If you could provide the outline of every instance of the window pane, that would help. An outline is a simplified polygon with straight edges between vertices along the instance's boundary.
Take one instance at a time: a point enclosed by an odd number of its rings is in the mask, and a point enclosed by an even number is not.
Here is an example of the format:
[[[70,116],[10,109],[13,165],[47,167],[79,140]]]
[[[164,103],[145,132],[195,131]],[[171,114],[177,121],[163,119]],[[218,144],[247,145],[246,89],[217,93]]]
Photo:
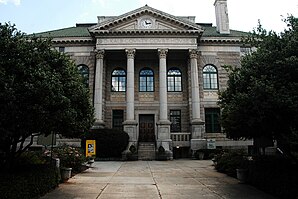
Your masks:
[[[171,132],[181,132],[181,111],[179,110],[170,110],[170,114],[171,128]]]
[[[140,91],[153,91],[154,87],[154,78],[153,74],[154,76],[153,70],[149,69],[142,69],[140,72],[140,77],[139,79],[140,83],[139,81],[140,88],[139,86]]]
[[[124,122],[123,111],[124,110],[113,110],[113,121],[112,128],[118,129],[121,130],[123,129],[123,127],[122,123]]]
[[[215,67],[211,65],[208,65],[204,67],[203,72],[203,88],[206,89],[218,89],[218,82],[217,77],[218,79],[217,71]]]
[[[219,121],[220,109],[216,108],[206,108],[205,111],[205,121],[206,133],[220,133],[221,131],[221,129]]]

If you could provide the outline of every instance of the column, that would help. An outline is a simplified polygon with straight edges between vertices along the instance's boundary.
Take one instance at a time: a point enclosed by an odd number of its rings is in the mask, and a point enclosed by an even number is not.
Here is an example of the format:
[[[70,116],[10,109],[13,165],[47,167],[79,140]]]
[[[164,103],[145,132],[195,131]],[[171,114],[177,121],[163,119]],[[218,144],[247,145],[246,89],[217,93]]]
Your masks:
[[[198,55],[198,51],[196,50],[189,50],[190,61],[191,67],[191,87],[192,105],[192,121],[201,121],[200,114],[200,96],[199,88],[198,69],[197,61]]]
[[[159,59],[159,89],[160,107],[159,120],[157,123],[157,131],[158,129],[157,136],[157,150],[161,145],[165,150],[167,159],[173,159],[172,146],[172,142],[170,134],[170,126],[171,122],[168,119],[167,95],[167,69],[166,58],[168,50],[166,49],[158,49]]]
[[[127,88],[126,93],[127,109],[126,120],[131,121],[135,120],[134,119],[134,63],[135,49],[126,49],[127,59]]]
[[[166,57],[168,50],[166,49],[160,49],[158,50],[159,56],[159,87],[160,105],[160,121],[168,121],[167,99],[167,72]]]
[[[96,55],[96,61],[95,76],[95,80],[94,99],[95,119],[96,119],[94,126],[94,128],[102,128],[104,127],[103,114],[103,97],[102,93],[103,87],[103,64],[104,54],[104,50],[97,50],[95,51]]]
[[[194,155],[195,151],[200,149],[207,148],[207,143],[205,138],[204,140],[204,123],[201,119],[200,102],[200,96],[199,81],[198,66],[197,62],[198,58],[198,51],[195,49],[190,49],[189,51],[191,70],[191,95],[192,113],[191,128],[192,134],[191,145],[191,149]]]
[[[124,131],[128,133],[129,137],[130,143],[129,145],[134,144],[136,147],[137,137],[137,121],[135,120],[134,105],[134,61],[136,49],[126,49],[127,59],[127,75],[126,100],[126,106],[127,104],[126,111],[126,121],[123,123],[124,127]]]

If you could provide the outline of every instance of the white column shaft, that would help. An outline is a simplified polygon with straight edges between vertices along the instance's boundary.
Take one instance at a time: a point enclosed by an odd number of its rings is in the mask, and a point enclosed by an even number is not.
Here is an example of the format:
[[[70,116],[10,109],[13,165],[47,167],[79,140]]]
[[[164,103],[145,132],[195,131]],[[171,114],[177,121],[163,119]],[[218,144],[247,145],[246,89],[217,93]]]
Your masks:
[[[127,88],[126,93],[127,109],[127,113],[126,118],[128,121],[132,121],[135,119],[134,114],[134,60],[135,50],[133,49],[128,49],[130,50],[126,50],[127,56]]]
[[[193,50],[191,50],[190,53],[191,75],[191,81],[192,107],[192,119],[195,120],[199,120],[200,118],[200,98],[199,83],[198,72],[197,55],[197,51]]]
[[[159,52],[159,86],[160,104],[160,119],[161,121],[166,120],[168,120],[167,112],[167,71],[166,58],[167,50],[163,49],[160,49]]]
[[[103,117],[102,113],[103,107],[103,98],[102,94],[103,86],[103,65],[104,51],[97,51],[96,58],[96,64],[95,81],[94,100],[94,105],[96,122],[103,122]]]

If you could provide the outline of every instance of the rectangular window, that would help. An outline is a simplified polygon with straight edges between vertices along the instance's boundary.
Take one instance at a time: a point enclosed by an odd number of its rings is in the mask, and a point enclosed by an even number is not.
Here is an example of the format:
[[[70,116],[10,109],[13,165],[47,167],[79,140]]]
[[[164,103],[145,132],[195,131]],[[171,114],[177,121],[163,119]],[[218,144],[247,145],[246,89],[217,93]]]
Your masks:
[[[220,109],[218,108],[206,108],[205,111],[205,123],[206,133],[220,133],[221,131],[220,122],[219,124]]]
[[[179,110],[170,110],[170,116],[171,128],[171,132],[181,132],[181,111]]]
[[[59,47],[59,51],[60,53],[64,53],[65,51],[65,47]]]
[[[113,113],[112,117],[113,115],[112,124],[112,128],[119,129],[119,130],[123,130],[123,126],[122,124],[124,121],[124,111],[122,110],[113,110],[112,115]]]

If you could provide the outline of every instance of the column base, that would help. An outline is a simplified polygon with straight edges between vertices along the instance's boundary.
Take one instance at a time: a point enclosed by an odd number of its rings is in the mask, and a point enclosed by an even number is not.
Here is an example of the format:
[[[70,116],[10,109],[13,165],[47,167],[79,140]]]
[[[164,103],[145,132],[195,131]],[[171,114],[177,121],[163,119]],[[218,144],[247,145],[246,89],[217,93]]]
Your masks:
[[[204,138],[204,123],[205,125],[204,121],[203,121],[199,119],[196,119],[191,121],[192,138],[195,139],[200,139]]]
[[[195,155],[196,151],[200,150],[201,149],[206,149],[207,147],[207,140],[205,139],[191,139],[191,148],[192,158],[195,159]]]
[[[138,125],[137,121],[133,120],[125,120],[127,121],[123,122],[124,130],[127,134],[128,132],[129,137],[129,141],[133,143],[136,142],[137,142],[138,138],[137,133],[137,125]]]
[[[157,122],[158,129],[157,144],[157,159],[160,160],[172,160],[173,158],[172,146],[172,142],[170,134],[170,126],[171,122],[168,120],[159,120],[161,121]],[[159,149],[162,148],[162,150]]]

